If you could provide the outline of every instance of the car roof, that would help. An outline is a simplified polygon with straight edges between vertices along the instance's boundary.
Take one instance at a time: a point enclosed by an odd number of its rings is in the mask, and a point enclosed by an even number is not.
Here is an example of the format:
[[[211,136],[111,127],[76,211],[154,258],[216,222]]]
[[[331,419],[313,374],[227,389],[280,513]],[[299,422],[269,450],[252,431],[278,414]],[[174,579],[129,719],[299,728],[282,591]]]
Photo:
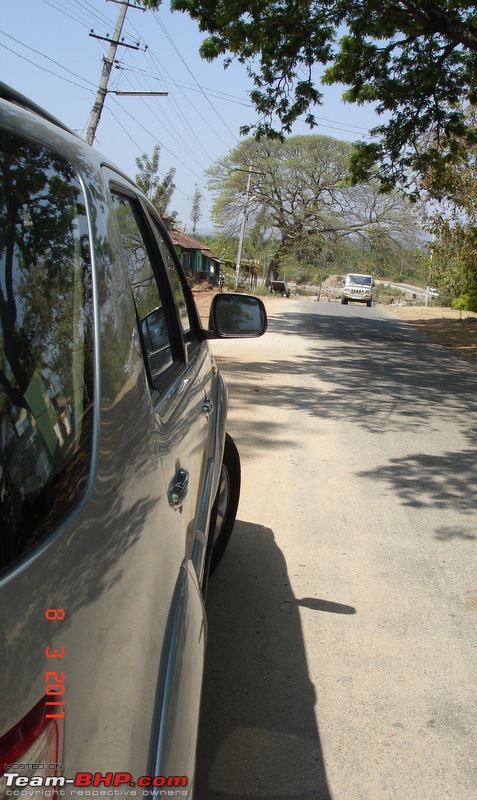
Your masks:
[[[113,170],[117,176],[135,188],[136,192],[141,193],[134,181],[126,172],[93,146],[89,145],[74,131],[43,108],[5,83],[0,82],[0,105],[3,101],[17,107],[19,114],[23,110],[33,115],[38,123],[44,123],[41,130],[35,132],[36,138],[62,152],[78,169],[83,174],[86,163],[98,171],[104,166]],[[12,124],[19,125],[19,120]],[[33,135],[33,128],[29,131]]]
[[[3,82],[0,82],[0,97],[19,106],[29,110],[72,135],[77,135],[63,123],[48,112],[25,96]]]

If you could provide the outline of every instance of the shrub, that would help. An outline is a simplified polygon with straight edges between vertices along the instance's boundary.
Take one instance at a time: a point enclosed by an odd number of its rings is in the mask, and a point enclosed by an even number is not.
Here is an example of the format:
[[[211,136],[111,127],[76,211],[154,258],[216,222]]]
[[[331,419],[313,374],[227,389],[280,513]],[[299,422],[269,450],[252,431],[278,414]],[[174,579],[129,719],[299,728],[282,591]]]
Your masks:
[[[458,297],[453,299],[451,304],[453,309],[461,310],[465,310],[475,312],[477,312],[477,291],[476,290],[465,293]]]

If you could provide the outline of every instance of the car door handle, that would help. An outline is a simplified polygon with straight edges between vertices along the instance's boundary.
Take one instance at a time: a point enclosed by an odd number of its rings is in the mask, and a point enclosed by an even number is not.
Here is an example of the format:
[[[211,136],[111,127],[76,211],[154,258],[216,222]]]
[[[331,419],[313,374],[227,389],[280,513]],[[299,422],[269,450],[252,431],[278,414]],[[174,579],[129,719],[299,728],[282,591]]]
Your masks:
[[[205,397],[202,403],[202,408],[203,412],[207,418],[212,412],[213,410],[213,400],[209,397]]]
[[[185,470],[181,468],[177,472],[170,485],[168,492],[169,505],[175,509],[180,508],[184,502],[188,492],[189,484],[189,473]]]

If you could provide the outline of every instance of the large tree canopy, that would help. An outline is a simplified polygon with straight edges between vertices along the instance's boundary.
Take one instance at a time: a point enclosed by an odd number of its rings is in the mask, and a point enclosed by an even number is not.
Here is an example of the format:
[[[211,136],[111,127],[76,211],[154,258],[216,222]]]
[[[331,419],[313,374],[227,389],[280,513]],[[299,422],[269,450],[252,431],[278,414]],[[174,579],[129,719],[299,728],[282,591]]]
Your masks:
[[[323,135],[290,136],[284,141],[248,138],[209,170],[209,186],[216,195],[213,211],[214,219],[223,227],[234,233],[245,204],[249,223],[259,222],[261,229],[279,236],[284,251],[307,238],[318,237],[323,242],[349,236],[362,236],[369,238],[372,231],[379,229],[388,235],[402,240],[403,236],[414,232],[415,221],[401,195],[395,192],[380,194],[376,183],[349,186],[349,157],[352,145]],[[248,194],[245,189],[250,178]]]
[[[355,180],[363,179],[374,162],[380,163],[380,178],[385,187],[408,183],[410,171],[426,172],[430,165],[434,176],[439,168],[458,156],[476,134],[466,126],[465,106],[477,102],[477,16],[475,4],[467,0],[272,0],[171,0],[171,8],[185,12],[198,21],[201,30],[210,34],[203,43],[201,53],[207,59],[236,57],[247,65],[253,84],[251,95],[261,121],[247,129],[259,135],[290,132],[293,122],[304,113],[310,126],[316,124],[311,109],[323,99],[314,65],[321,65],[324,83],[339,83],[349,87],[343,98],[358,103],[372,102],[389,120],[372,131],[381,138],[375,143],[360,143],[353,162]],[[142,0],[145,5],[158,7],[158,0]],[[432,139],[432,147],[422,147]]]

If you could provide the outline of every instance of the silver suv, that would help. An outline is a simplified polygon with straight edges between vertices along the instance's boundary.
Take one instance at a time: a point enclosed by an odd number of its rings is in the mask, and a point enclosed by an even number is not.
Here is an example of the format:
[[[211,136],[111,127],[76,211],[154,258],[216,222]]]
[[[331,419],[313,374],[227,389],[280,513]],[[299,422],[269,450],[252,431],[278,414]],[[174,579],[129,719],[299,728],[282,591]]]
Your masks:
[[[214,298],[208,331],[201,328],[190,291],[173,247],[156,211],[128,178],[49,115],[4,85],[0,85],[1,176],[0,185],[0,668],[0,800],[10,796],[146,795],[192,796],[206,629],[204,598],[209,570],[217,565],[232,530],[240,491],[240,463],[234,443],[226,432],[227,392],[207,341],[222,336],[261,336],[267,327],[264,305],[257,298],[224,293]]]

